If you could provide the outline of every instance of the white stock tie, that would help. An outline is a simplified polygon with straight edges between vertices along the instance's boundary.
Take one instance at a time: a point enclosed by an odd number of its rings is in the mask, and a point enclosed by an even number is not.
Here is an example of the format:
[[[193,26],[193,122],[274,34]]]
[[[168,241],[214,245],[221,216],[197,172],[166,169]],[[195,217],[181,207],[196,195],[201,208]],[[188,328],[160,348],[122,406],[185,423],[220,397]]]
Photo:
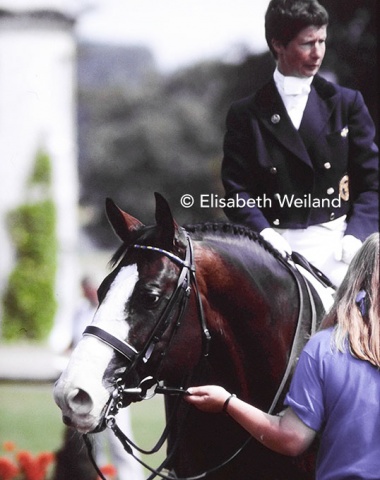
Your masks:
[[[284,79],[284,85],[283,83],[284,91],[285,95],[296,95],[303,94],[307,95],[310,91],[310,80],[301,78],[285,76]]]

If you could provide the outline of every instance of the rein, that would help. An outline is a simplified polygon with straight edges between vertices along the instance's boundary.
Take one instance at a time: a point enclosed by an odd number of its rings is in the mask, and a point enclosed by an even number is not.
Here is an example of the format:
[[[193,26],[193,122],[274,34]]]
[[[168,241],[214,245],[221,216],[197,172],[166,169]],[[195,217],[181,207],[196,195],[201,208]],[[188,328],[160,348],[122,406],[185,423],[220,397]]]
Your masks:
[[[128,248],[157,252],[164,255],[182,268],[174,291],[143,349],[139,352],[131,345],[100,328],[90,325],[85,329],[84,334],[94,336],[124,356],[131,364],[124,375],[132,370],[141,358],[144,363],[148,361],[161,337],[168,326],[173,310],[179,304],[176,324],[178,326],[186,309],[193,284],[196,297],[196,304],[202,332],[202,346],[203,356],[207,357],[211,338],[207,325],[196,277],[193,247],[191,239],[187,234],[188,243],[184,260],[173,253],[157,247],[135,244]],[[123,395],[128,394],[137,395],[142,399],[151,398],[155,393],[172,394],[188,394],[185,388],[166,387],[152,377],[147,377],[141,381],[138,387],[124,389],[122,377],[116,381],[116,387],[106,407],[104,417],[106,426],[111,429],[122,444],[126,452],[153,474],[147,480],[153,479],[157,476],[165,480],[199,480],[224,467],[240,454],[252,439],[251,435],[230,457],[218,465],[198,475],[182,478],[174,476],[170,473],[162,473],[164,466],[174,452],[175,448],[157,469],[152,468],[135,455],[132,449],[131,444],[142,453],[154,453],[161,447],[169,432],[169,422],[155,447],[149,452],[140,449],[130,441],[117,425],[115,417],[119,409],[123,407]],[[298,318],[289,359],[282,379],[268,412],[272,414],[278,403],[290,378],[297,358],[303,347],[305,338],[302,334],[303,321],[304,296],[301,283],[305,285],[310,305],[311,315],[310,332],[311,336],[317,329],[317,317],[315,305],[310,288],[306,280],[299,272],[290,259],[285,260],[279,256],[279,261],[284,265],[294,278],[298,291],[300,304]],[[87,434],[83,434],[84,439],[91,462],[102,480],[106,479],[96,464],[92,452],[92,446]]]

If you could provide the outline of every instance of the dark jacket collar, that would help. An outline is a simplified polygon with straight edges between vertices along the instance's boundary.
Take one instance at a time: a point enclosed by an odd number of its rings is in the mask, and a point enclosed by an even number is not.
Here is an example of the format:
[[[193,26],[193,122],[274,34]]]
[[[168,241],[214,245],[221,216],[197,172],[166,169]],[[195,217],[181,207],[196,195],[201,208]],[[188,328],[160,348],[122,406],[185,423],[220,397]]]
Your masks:
[[[257,118],[284,146],[306,163],[312,167],[312,164],[307,150],[310,145],[317,140],[320,134],[334,109],[339,95],[335,85],[318,75],[312,81],[312,86],[299,131],[295,129],[287,113],[286,109],[275,85],[273,78],[252,96],[248,108],[254,111]]]

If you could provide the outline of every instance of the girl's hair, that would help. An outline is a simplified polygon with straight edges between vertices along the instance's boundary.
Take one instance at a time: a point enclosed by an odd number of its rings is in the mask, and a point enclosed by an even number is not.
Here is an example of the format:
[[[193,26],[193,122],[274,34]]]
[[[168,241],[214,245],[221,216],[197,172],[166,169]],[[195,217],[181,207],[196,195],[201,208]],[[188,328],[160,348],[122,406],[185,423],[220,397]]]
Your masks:
[[[364,243],[353,259],[342,283],[336,293],[333,306],[322,322],[321,328],[328,328],[335,325],[335,332],[334,341],[339,350],[344,351],[345,345],[348,340],[351,352],[355,357],[368,361],[380,369],[380,316],[379,267],[379,233],[373,233]],[[358,295],[360,291],[360,296],[366,295],[360,304]]]
[[[328,25],[329,19],[328,13],[324,7],[319,4],[317,0],[271,0],[267,9],[265,17],[265,34],[268,47],[276,59],[277,55],[272,45],[272,39],[276,40],[286,47],[289,42],[297,36],[300,31],[309,26],[316,26],[320,27]]]

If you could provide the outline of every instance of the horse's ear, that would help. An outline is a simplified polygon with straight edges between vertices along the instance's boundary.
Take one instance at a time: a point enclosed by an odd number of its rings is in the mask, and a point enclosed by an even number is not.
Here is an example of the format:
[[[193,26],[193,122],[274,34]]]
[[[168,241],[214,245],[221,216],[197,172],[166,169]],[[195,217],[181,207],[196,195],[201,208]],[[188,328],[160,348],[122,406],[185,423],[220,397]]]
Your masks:
[[[106,212],[108,219],[114,230],[121,240],[127,243],[129,243],[130,234],[144,226],[139,220],[128,214],[122,210],[108,197],[106,200]]]
[[[178,225],[174,219],[172,215],[170,207],[168,203],[164,197],[160,193],[155,192],[156,206],[156,210],[155,217],[157,225],[160,230],[160,239],[167,248],[171,248],[175,245],[178,240],[179,236],[179,229]]]

